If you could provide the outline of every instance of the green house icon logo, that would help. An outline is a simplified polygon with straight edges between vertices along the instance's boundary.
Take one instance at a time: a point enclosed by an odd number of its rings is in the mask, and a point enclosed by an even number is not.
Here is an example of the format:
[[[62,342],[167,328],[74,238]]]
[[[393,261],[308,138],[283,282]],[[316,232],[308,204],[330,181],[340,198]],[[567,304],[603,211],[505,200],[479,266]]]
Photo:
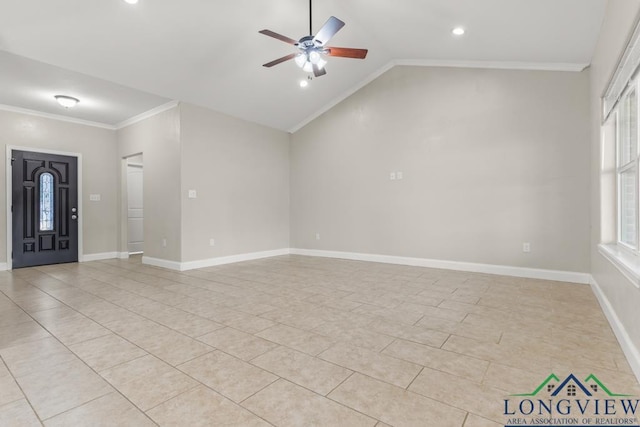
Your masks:
[[[574,397],[580,393],[589,397],[601,396],[616,397],[627,397],[632,396],[627,394],[619,394],[611,392],[609,388],[604,385],[594,374],[591,374],[581,382],[574,374],[570,374],[561,382],[557,375],[551,373],[532,393],[513,394],[514,397],[533,397],[542,394],[547,394],[551,397],[557,397],[561,396]]]

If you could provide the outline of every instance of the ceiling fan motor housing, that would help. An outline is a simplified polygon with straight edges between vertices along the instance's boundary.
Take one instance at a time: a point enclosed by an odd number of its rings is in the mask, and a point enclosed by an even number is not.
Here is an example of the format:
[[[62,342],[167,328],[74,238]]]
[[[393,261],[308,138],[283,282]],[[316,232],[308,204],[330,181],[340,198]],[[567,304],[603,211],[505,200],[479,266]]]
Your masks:
[[[318,48],[322,46],[320,42],[317,40],[315,40],[314,36],[305,36],[300,39],[297,45],[301,50],[307,50],[311,48]]]

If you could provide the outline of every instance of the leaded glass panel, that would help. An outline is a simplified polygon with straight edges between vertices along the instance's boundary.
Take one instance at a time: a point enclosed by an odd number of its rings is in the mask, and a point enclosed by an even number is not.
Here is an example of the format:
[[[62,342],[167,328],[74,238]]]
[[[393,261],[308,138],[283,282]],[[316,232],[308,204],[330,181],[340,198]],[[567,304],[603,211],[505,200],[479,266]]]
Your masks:
[[[54,231],[54,181],[52,173],[44,173],[40,175],[40,223],[39,227],[40,231]]]

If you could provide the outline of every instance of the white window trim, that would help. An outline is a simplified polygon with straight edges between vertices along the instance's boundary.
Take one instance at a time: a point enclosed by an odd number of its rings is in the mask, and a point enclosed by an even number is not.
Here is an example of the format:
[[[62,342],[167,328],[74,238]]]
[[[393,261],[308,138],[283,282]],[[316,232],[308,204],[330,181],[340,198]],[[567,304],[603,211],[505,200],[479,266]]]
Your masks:
[[[619,99],[624,100],[633,91],[635,91],[636,97],[636,112],[639,116],[636,120],[636,131],[635,152],[629,160],[625,164],[621,165],[621,153],[619,149],[622,135],[620,130],[621,124],[625,124],[624,117],[620,117],[620,110],[626,103],[618,103],[615,110],[618,117],[616,121],[616,139],[615,143],[616,155],[616,192],[617,208],[616,212],[617,220],[617,244],[618,246],[634,255],[640,255],[640,148],[640,108],[640,80],[634,77],[629,83]],[[621,178],[622,174],[631,169],[635,169],[635,207],[636,211],[635,216],[635,247],[622,241],[621,203],[622,199],[620,195],[621,189]]]
[[[624,51],[618,62],[616,69],[602,97],[602,121],[605,122],[609,116],[615,109],[625,90],[628,83],[633,80],[634,74],[637,72],[640,65],[640,22],[635,28],[633,33],[628,41]]]
[[[623,248],[616,244],[598,244],[598,252],[608,260],[638,289],[640,289],[640,257]]]
[[[622,121],[619,116],[616,122],[615,158],[616,164],[616,239],[615,243],[598,245],[598,252],[613,264],[636,288],[640,290],[640,153],[640,141],[637,141],[635,158],[620,167],[620,141],[621,135],[620,128]],[[620,182],[621,172],[635,167],[636,173],[636,248],[621,241],[622,224],[620,219],[621,201],[620,193],[621,189]],[[635,88],[637,106],[636,113],[639,117],[636,122],[638,139],[640,139],[640,78],[633,77],[617,99],[622,100]],[[617,102],[611,113],[618,112],[623,103]]]

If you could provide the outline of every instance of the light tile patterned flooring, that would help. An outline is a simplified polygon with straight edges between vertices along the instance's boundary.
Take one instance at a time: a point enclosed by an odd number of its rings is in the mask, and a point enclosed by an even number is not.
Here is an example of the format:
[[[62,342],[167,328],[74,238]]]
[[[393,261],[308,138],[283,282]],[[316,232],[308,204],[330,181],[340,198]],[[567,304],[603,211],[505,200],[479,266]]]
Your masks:
[[[601,380],[627,392],[639,393],[638,385],[589,287],[582,285],[379,264],[295,256],[287,256],[179,273],[142,265],[139,258],[32,268],[0,273],[0,425],[93,426],[103,425],[312,426],[458,426],[473,427],[505,425],[502,399],[510,393],[528,392],[551,372],[559,375],[596,373]]]

